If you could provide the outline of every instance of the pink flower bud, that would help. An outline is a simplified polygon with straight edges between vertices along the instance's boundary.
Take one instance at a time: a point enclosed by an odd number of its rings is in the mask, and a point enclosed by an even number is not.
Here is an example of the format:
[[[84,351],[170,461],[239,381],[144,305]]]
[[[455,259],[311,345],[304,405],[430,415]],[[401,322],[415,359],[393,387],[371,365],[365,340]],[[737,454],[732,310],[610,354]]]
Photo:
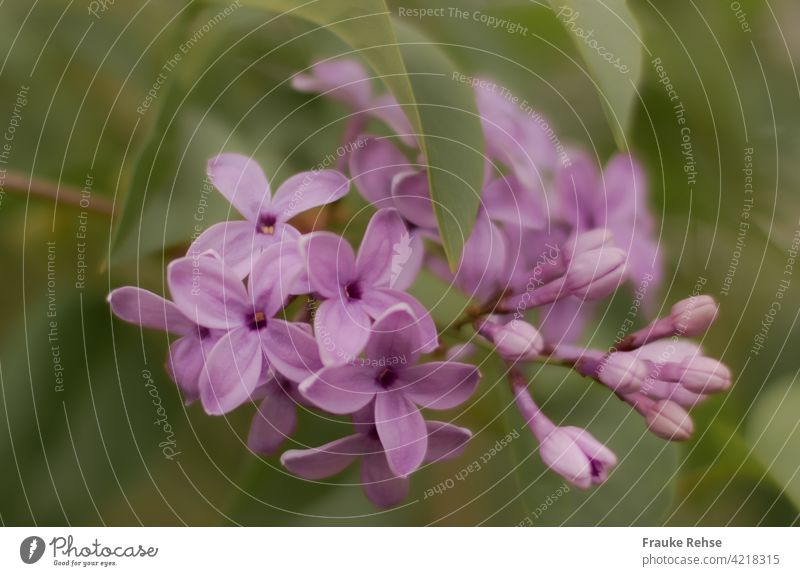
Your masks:
[[[636,355],[624,352],[616,352],[606,356],[599,357],[595,354],[587,355],[580,359],[576,365],[577,370],[585,376],[596,379],[614,391],[621,394],[630,394],[638,391],[648,376],[648,367],[646,363],[638,359]]]
[[[617,464],[617,458],[608,448],[598,441],[585,430],[575,427],[556,427],[546,436],[540,440],[540,455],[545,465],[571,483],[580,488],[586,489],[593,485],[599,485],[607,480],[609,471]]]
[[[702,335],[708,330],[716,318],[719,310],[718,305],[714,298],[708,295],[700,295],[691,297],[678,302],[672,307],[670,318],[675,332],[690,337]]]
[[[608,229],[602,228],[600,229],[594,229],[587,232],[576,235],[565,244],[562,252],[566,263],[571,262],[576,256],[588,251],[604,247],[604,246],[613,247],[613,233]]]
[[[589,300],[595,300],[603,298],[614,292],[624,278],[625,271],[626,253],[618,248],[604,247],[586,251],[575,256],[571,262],[565,276],[565,290],[572,295]]]
[[[666,364],[662,371],[662,378],[674,382],[680,382],[681,386],[691,392],[702,394],[713,394],[728,390],[732,382],[732,377],[729,368],[719,361],[705,356],[689,356],[679,363]]]
[[[536,359],[541,353],[544,346],[544,341],[538,330],[530,324],[522,320],[515,319],[505,325],[497,324],[490,321],[485,321],[479,329],[479,333],[494,344],[499,355],[506,359],[528,361]]]
[[[645,419],[648,427],[651,432],[662,439],[673,441],[684,441],[689,439],[693,433],[694,426],[691,418],[684,408],[676,403],[669,400],[661,400],[654,403],[647,412]]]

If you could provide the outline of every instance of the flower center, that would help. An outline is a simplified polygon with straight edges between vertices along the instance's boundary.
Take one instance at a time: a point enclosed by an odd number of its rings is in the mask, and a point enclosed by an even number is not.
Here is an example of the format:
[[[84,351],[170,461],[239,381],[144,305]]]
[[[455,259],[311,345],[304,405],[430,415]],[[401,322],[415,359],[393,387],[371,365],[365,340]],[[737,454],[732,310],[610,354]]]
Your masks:
[[[355,281],[345,285],[344,289],[345,295],[348,299],[353,300],[360,300],[363,295],[363,291],[361,286],[359,282]]]
[[[251,330],[259,330],[267,326],[267,318],[263,312],[256,312],[252,317],[249,322],[249,326]]]
[[[377,380],[378,384],[384,388],[388,388],[392,386],[398,379],[398,375],[395,371],[390,368],[386,368],[378,375]]]
[[[265,214],[260,217],[258,227],[259,231],[264,234],[271,235],[275,232],[275,226],[277,222],[277,218],[271,214]]]

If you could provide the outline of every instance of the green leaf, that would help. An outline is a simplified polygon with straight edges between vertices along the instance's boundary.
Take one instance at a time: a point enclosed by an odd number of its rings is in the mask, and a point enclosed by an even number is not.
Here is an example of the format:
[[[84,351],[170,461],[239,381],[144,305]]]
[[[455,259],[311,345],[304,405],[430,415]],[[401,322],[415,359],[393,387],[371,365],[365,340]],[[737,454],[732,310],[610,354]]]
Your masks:
[[[800,388],[794,379],[772,385],[757,400],[748,424],[747,436],[756,457],[765,467],[771,476],[784,490],[789,499],[800,509],[800,443],[800,419],[796,408],[800,405]]]
[[[399,103],[406,111],[413,128],[419,135],[419,141],[429,169],[429,183],[437,221],[448,260],[454,269],[458,264],[463,244],[470,233],[476,216],[483,176],[483,149],[482,133],[472,90],[465,84],[451,79],[456,67],[438,47],[416,31],[393,19],[385,0],[355,0],[347,2],[314,2],[291,0],[243,0],[241,4],[305,19],[330,30],[358,52],[382,79]]]
[[[632,118],[632,112],[637,96],[636,88],[641,78],[642,50],[639,27],[625,0],[549,0],[558,20],[573,39],[594,80],[618,146],[622,150],[627,150],[628,134]]]

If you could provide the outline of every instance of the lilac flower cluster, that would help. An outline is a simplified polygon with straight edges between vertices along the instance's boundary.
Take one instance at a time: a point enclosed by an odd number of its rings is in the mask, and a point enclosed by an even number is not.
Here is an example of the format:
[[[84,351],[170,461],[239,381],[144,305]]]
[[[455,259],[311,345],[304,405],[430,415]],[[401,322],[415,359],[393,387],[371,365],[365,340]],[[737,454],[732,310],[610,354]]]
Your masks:
[[[139,287],[119,287],[108,296],[113,312],[123,320],[179,336],[171,344],[165,367],[189,404],[198,400],[208,415],[224,415],[246,404],[258,403],[247,441],[253,452],[273,455],[296,430],[298,406],[351,417],[354,433],[319,447],[284,451],[280,461],[293,475],[316,480],[339,473],[358,459],[365,493],[377,506],[394,507],[408,495],[410,475],[424,464],[457,457],[471,438],[471,431],[451,423],[427,419],[427,411],[449,410],[464,405],[476,391],[481,375],[474,365],[460,361],[474,353],[473,341],[490,347],[507,362],[517,407],[540,445],[541,459],[554,471],[582,489],[605,481],[618,459],[584,429],[554,424],[534,403],[520,365],[529,362],[558,362],[605,386],[642,415],[652,433],[670,440],[687,440],[693,429],[686,409],[731,386],[730,370],[683,338],[702,335],[717,315],[717,304],[707,295],[676,303],[671,314],[630,335],[610,352],[575,345],[591,313],[592,303],[612,294],[623,282],[657,284],[662,268],[653,219],[646,207],[646,177],[631,155],[615,155],[600,173],[588,155],[574,150],[569,163],[560,162],[553,140],[538,123],[502,96],[478,87],[476,97],[486,144],[486,173],[478,214],[455,273],[445,264],[418,141],[402,109],[389,94],[374,95],[367,72],[355,60],[321,62],[293,79],[294,88],[331,97],[351,109],[344,142],[358,138],[364,146],[350,147],[338,170],[318,170],[290,176],[272,195],[269,179],[254,160],[239,154],[222,154],[208,161],[208,178],[244,218],[214,225],[197,238],[186,255],[168,264],[167,279],[171,301]],[[302,232],[294,225],[296,215],[340,200],[352,185],[376,209],[356,251],[346,239],[329,231]],[[461,318],[438,328],[426,307],[408,292],[423,266],[455,286],[473,302]],[[389,137],[364,133],[377,120],[395,133]],[[446,330],[462,342],[447,348],[438,338]]]

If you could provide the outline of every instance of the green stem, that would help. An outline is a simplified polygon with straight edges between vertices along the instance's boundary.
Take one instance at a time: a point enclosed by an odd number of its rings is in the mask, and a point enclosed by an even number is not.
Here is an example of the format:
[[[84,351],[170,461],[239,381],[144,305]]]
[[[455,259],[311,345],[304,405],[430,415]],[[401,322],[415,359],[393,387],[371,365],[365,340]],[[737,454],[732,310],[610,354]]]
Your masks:
[[[110,217],[113,217],[113,204],[108,199],[93,192],[90,198],[81,190],[74,187],[37,178],[30,175],[6,170],[3,182],[3,188],[11,192],[48,199],[57,202]]]

